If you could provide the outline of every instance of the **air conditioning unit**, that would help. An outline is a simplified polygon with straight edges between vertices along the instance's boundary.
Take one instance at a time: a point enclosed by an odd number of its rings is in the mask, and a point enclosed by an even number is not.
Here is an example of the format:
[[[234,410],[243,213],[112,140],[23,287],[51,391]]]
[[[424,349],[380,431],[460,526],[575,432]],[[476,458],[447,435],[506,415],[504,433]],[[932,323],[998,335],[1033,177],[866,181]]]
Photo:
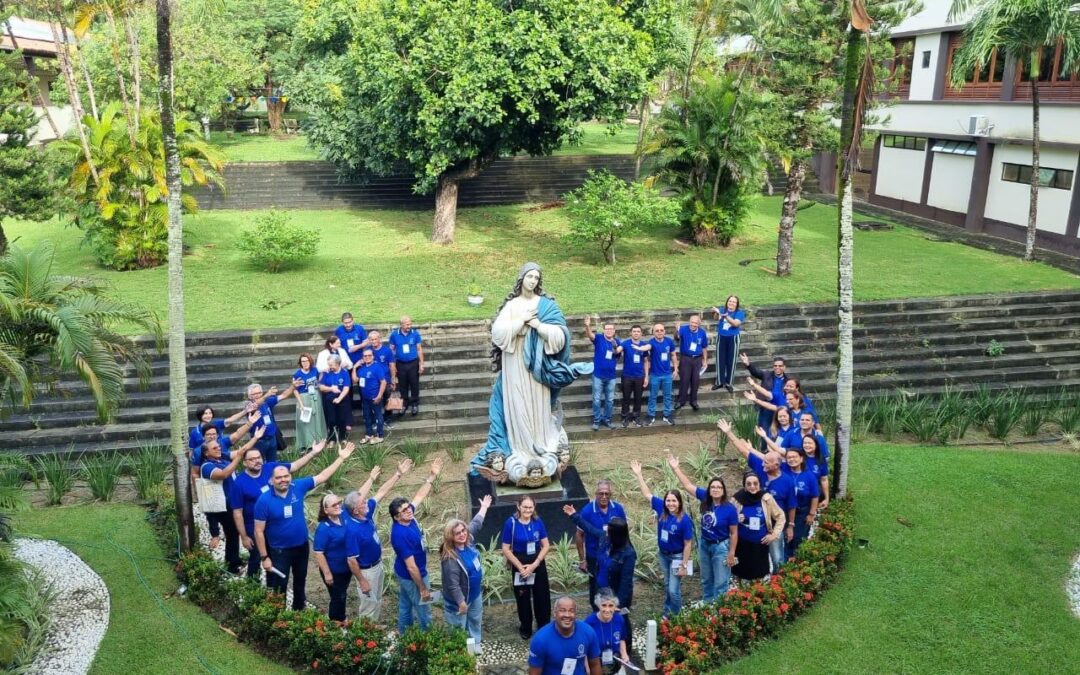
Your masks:
[[[967,134],[975,136],[988,136],[990,131],[990,126],[988,117],[984,115],[972,115],[968,117]]]

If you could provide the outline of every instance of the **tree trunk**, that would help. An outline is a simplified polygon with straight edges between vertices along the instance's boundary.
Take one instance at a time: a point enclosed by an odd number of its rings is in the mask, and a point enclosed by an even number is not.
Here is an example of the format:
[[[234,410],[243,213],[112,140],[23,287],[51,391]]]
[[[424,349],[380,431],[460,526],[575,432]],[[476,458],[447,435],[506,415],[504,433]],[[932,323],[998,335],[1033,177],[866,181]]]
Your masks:
[[[141,108],[141,59],[139,37],[132,24],[132,17],[128,15],[123,15],[122,20],[127,39],[131,74],[133,83],[134,113],[135,124],[137,129],[140,122]]]
[[[123,74],[122,59],[119,44],[119,34],[114,15],[111,9],[106,8],[105,15],[110,28],[110,45],[114,62],[114,67],[125,117],[127,122],[127,129],[132,148],[137,147],[136,135],[138,123],[133,112],[127,91],[126,81]]]
[[[8,242],[5,231],[2,226],[2,222],[0,222],[0,256],[6,255],[8,248]]]
[[[454,243],[458,194],[459,185],[457,179],[445,176],[439,177],[436,193],[436,202],[432,241],[437,244],[448,245]]]
[[[1032,118],[1033,126],[1032,149],[1032,168],[1029,203],[1029,211],[1025,244],[1024,261],[1033,261],[1037,230],[1038,195],[1039,193],[1041,148],[1040,135],[1040,114],[1039,89],[1037,78],[1033,78],[1031,83],[1032,97]]]
[[[785,277],[791,274],[793,231],[796,224],[798,207],[800,202],[806,171],[806,161],[798,158],[792,165],[787,177],[787,183],[778,233],[778,242],[776,268],[777,277]]]
[[[640,180],[640,176],[642,161],[642,151],[648,120],[651,112],[650,107],[650,97],[646,95],[642,100],[639,115],[639,126],[635,154],[635,158],[634,181]]]
[[[854,119],[856,108],[855,102],[860,68],[860,47],[862,32],[852,27],[848,36],[841,115],[841,152],[837,179],[838,212],[838,328],[835,455],[832,486],[835,497],[841,498],[846,496],[850,450],[854,369],[853,360],[853,231],[852,216],[853,200],[851,180],[855,167],[850,165],[850,153],[845,151],[851,144],[858,121]]]
[[[50,30],[57,53],[59,65],[64,77],[65,84],[72,107],[75,119],[73,125],[76,130],[90,172],[95,185],[100,185],[99,175],[91,153],[83,122],[85,113],[76,82],[66,40],[68,29],[64,29],[65,40],[61,41],[57,26],[63,18],[62,7],[55,1],[48,9]]]
[[[267,106],[268,122],[271,134],[279,135],[283,133],[283,113],[286,104],[279,97],[277,103],[271,103],[267,96],[266,106]]]
[[[183,236],[181,216],[181,187],[180,160],[175,131],[173,77],[173,59],[171,33],[172,0],[157,0],[157,47],[159,98],[162,133],[166,159],[166,170],[168,221],[168,298],[169,315],[168,338],[170,400],[170,445],[173,456],[173,472],[174,492],[177,508],[178,541],[181,552],[190,551],[196,544],[190,485],[190,470],[186,452],[187,394],[183,281]]]
[[[61,135],[58,128],[49,111],[48,104],[43,95],[37,78],[33,72],[29,58],[22,54],[22,61],[27,74],[28,82],[28,86],[33,89],[35,97],[53,133],[55,139],[59,139]],[[16,37],[13,32],[12,27],[10,22],[5,22],[8,37],[14,49],[21,51],[19,44]],[[5,249],[0,249],[0,255],[7,248],[5,243]]]
[[[74,51],[75,57],[78,61],[80,70],[87,87],[87,93],[89,100],[93,117],[96,119],[100,118],[97,105],[95,89],[88,69],[86,65],[85,60],[76,46]]]

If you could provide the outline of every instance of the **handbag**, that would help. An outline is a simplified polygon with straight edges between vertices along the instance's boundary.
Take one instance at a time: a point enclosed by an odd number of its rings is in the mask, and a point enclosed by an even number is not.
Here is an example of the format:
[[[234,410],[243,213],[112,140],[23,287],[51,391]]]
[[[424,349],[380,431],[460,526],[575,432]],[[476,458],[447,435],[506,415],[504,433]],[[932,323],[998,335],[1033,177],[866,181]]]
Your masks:
[[[400,412],[404,410],[404,402],[400,393],[396,391],[390,393],[385,405],[385,410],[388,412]]]

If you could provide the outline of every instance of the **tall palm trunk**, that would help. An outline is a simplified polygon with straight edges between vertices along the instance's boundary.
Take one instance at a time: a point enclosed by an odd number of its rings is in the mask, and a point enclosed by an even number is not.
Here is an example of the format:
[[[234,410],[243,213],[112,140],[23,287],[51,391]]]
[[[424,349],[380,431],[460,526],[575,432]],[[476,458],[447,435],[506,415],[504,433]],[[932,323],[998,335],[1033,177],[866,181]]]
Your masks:
[[[130,70],[132,81],[134,104],[134,120],[137,131],[141,114],[141,55],[138,34],[133,25],[131,16],[126,14],[122,16],[123,26],[126,34],[128,45]]]
[[[160,114],[166,164],[168,223],[168,303],[169,310],[168,337],[170,404],[170,445],[173,455],[173,477],[177,514],[178,539],[180,550],[186,552],[196,545],[190,486],[190,470],[186,452],[187,393],[183,280],[180,158],[176,138],[174,111],[173,58],[171,34],[172,0],[157,0],[157,49]]]
[[[806,160],[800,158],[793,162],[788,173],[781,218],[779,223],[776,265],[776,274],[780,277],[785,277],[791,274],[792,263],[793,231],[796,224],[798,208],[804,183],[807,165]]]
[[[1037,220],[1040,174],[1040,158],[1041,152],[1040,129],[1040,107],[1038,79],[1032,78],[1031,86],[1032,96],[1032,121],[1033,125],[1032,148],[1032,168],[1029,203],[1029,210],[1026,235],[1024,261],[1033,261],[1037,230]]]
[[[639,181],[642,162],[642,149],[644,144],[645,134],[647,128],[649,116],[651,111],[650,106],[650,97],[646,94],[642,99],[640,104],[639,119],[639,126],[635,151],[635,159],[634,180]]]
[[[99,175],[91,153],[83,122],[85,114],[80,93],[76,82],[67,42],[67,32],[65,28],[63,41],[56,26],[65,18],[59,2],[54,1],[47,7],[48,21],[50,30],[57,53],[59,65],[64,77],[65,86],[67,90],[75,119],[74,124],[90,173],[95,185],[100,185]]]

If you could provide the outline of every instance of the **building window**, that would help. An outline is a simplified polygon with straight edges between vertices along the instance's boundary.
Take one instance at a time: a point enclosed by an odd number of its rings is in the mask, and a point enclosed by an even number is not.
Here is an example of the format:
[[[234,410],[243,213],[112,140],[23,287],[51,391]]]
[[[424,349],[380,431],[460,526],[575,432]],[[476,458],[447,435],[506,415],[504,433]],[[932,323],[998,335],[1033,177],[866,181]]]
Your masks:
[[[947,78],[944,95],[944,99],[960,99],[991,100],[999,98],[1006,65],[1006,54],[995,49],[986,61],[962,73],[964,85],[960,87],[953,87],[952,75],[955,69],[955,58],[963,43],[963,33],[950,33],[950,43],[946,66]]]
[[[946,154],[952,154],[970,156],[975,156],[977,152],[975,143],[959,141],[943,140],[939,140],[932,143],[931,151]]]
[[[924,151],[926,146],[926,139],[920,137],[892,135],[883,135],[883,146],[891,148]]]
[[[921,68],[926,69],[930,67],[931,57],[931,51],[927,50],[922,52]]]
[[[1039,180],[1040,187],[1070,190],[1073,182],[1074,172],[1070,170],[1040,167]],[[1001,180],[1008,182],[1013,182],[1025,184],[1030,184],[1032,177],[1032,166],[1012,163],[1003,163]]]

